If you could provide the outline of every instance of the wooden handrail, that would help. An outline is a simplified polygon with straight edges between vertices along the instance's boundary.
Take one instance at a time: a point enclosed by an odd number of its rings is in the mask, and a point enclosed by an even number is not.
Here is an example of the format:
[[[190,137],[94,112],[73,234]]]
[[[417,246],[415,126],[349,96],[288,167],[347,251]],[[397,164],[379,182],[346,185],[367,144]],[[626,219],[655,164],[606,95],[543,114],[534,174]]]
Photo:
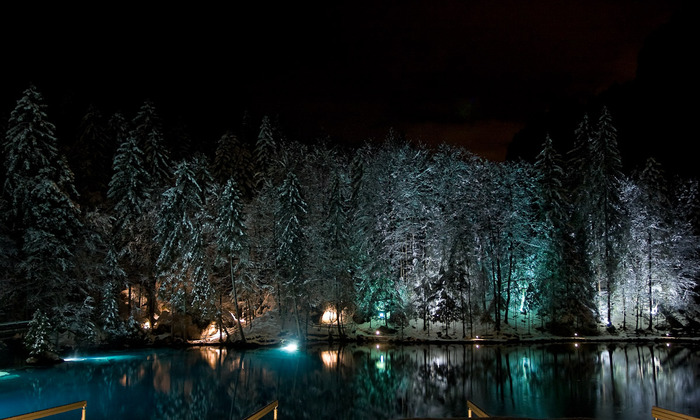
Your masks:
[[[468,410],[468,417],[472,419],[472,413],[476,414],[478,417],[483,418],[487,418],[490,416],[486,413],[472,402],[472,401],[468,400],[467,402]]]
[[[652,406],[651,415],[657,420],[700,420],[696,417],[679,413],[669,410],[655,406]]]
[[[261,418],[270,412],[274,410],[274,420],[277,420],[277,410],[279,403],[277,399],[266,406],[257,411],[251,415],[245,418],[245,420],[257,420]]]
[[[81,401],[73,403],[42,410],[29,413],[6,418],[2,420],[32,420],[46,417],[78,409],[82,409],[82,414],[81,419],[85,420],[86,416],[86,409],[87,401]]]

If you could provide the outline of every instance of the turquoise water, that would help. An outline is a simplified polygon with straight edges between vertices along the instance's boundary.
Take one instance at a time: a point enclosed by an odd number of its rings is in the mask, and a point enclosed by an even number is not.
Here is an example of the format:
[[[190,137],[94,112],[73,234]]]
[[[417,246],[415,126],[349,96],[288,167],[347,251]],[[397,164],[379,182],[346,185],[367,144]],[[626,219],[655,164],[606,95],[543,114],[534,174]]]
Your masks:
[[[627,344],[566,344],[499,346],[486,345],[412,346],[325,346],[289,351],[274,349],[235,351],[211,347],[63,355],[66,363],[46,368],[0,369],[0,418],[87,399],[87,419],[241,419],[273,400],[280,400],[279,419],[384,419],[425,416],[442,417],[467,416],[466,401],[470,399],[490,414],[539,417],[586,416],[602,419],[649,419],[651,406],[655,405],[700,417],[700,351],[698,346],[665,343]],[[51,419],[80,419],[80,411],[73,411]]]

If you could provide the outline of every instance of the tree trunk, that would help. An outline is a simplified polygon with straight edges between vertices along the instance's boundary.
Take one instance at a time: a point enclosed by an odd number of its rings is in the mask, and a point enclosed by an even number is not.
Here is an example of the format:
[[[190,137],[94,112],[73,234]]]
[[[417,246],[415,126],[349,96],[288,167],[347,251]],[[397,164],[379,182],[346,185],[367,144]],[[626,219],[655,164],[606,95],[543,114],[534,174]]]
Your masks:
[[[240,333],[241,340],[244,344],[246,341],[243,329],[240,321],[241,313],[238,300],[237,291],[235,284],[235,280],[234,273],[232,257],[229,255],[229,264],[231,280],[235,306],[236,312],[236,318],[238,329]]]
[[[651,331],[653,327],[653,307],[652,284],[652,276],[651,272],[652,266],[652,250],[651,252],[652,244],[652,238],[650,230],[648,233],[648,280],[649,302],[649,318],[648,329]]]

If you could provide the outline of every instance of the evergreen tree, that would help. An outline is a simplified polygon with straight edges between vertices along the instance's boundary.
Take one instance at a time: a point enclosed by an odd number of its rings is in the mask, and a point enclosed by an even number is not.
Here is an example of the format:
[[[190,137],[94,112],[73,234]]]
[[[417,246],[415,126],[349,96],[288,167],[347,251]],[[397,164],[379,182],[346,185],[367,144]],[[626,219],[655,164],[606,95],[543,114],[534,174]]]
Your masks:
[[[115,226],[117,232],[122,232],[133,228],[148,210],[151,205],[150,177],[144,166],[144,160],[143,151],[139,148],[135,137],[130,135],[122,139],[114,158],[112,166],[113,172],[109,185],[107,196],[113,203],[112,210],[117,220]]]
[[[304,220],[307,212],[307,204],[301,195],[298,177],[289,170],[283,182],[278,189],[278,203],[275,214],[276,259],[281,276],[284,281],[284,293],[292,299],[292,308],[296,321],[297,335],[301,338],[301,327],[299,311],[300,299],[305,299],[307,295],[306,284],[303,271],[306,253],[306,240]],[[283,295],[279,291],[278,296]]]
[[[259,186],[263,179],[269,178],[270,174],[269,172],[270,168],[274,166],[273,162],[276,155],[277,147],[274,138],[272,124],[268,116],[264,116],[260,128],[255,145],[254,153],[254,157],[256,165],[256,177],[257,183]]]
[[[46,315],[41,310],[37,309],[34,314],[29,324],[29,328],[23,342],[29,351],[30,356],[39,356],[44,354],[53,350],[53,346],[50,337],[52,332],[52,328]]]
[[[605,296],[606,325],[612,326],[612,296],[614,292],[615,280],[620,260],[620,252],[618,245],[621,241],[623,216],[620,197],[623,178],[621,157],[618,150],[616,130],[612,124],[612,119],[608,109],[604,107],[599,118],[592,145],[593,157],[591,164],[594,177],[594,188],[591,193],[592,207],[589,222],[590,237],[589,258],[601,298]]]
[[[103,330],[107,335],[109,340],[116,338],[120,336],[124,335],[124,331],[123,322],[120,317],[119,314],[117,298],[118,294],[118,290],[112,281],[108,281],[103,285],[101,305],[100,311],[101,315],[101,325]]]
[[[96,106],[90,105],[81,120],[78,135],[70,149],[70,163],[76,175],[76,182],[83,202],[92,206],[100,206],[104,201],[110,174],[104,169],[110,166],[114,150],[111,145],[117,144],[110,141],[108,130],[101,113]]]
[[[219,251],[226,260],[231,284],[233,298],[236,310],[236,319],[242,342],[246,341],[241,323],[242,313],[239,304],[239,290],[236,286],[236,274],[239,270],[238,263],[242,266],[246,264],[242,256],[242,252],[247,245],[247,239],[246,228],[243,220],[242,205],[237,188],[236,183],[233,179],[229,179],[218,198],[218,206],[215,224],[217,228],[215,234]]]
[[[571,181],[575,213],[573,219],[574,234],[578,235],[577,242],[584,247],[580,250],[571,250],[575,253],[584,252],[585,256],[575,258],[586,261],[587,276],[596,289],[598,298],[598,311],[603,317],[606,325],[612,326],[612,300],[617,272],[620,268],[620,254],[618,246],[623,230],[622,223],[623,219],[620,197],[623,178],[621,158],[618,150],[616,130],[612,124],[611,116],[607,108],[603,108],[595,127],[591,127],[586,115],[576,131],[576,140],[571,156]]]
[[[77,291],[72,288],[73,251],[78,240],[77,236],[82,226],[80,210],[75,200],[77,194],[74,184],[74,177],[65,159],[58,151],[54,125],[48,121],[42,96],[34,86],[30,86],[11,113],[3,147],[5,170],[4,194],[11,207],[5,222],[9,228],[11,236],[21,250],[18,265],[24,284],[14,286],[23,291],[26,307],[54,308],[67,303],[70,294]]]
[[[167,185],[171,178],[170,168],[172,163],[170,159],[170,154],[165,145],[164,135],[160,118],[157,113],[154,104],[150,101],[145,101],[132,121],[132,129],[130,133],[134,138],[139,149],[143,152],[144,160],[144,168],[148,174],[153,188],[159,190]]]
[[[212,173],[215,180],[222,184],[226,183],[228,179],[233,178],[236,182],[240,191],[243,196],[249,197],[252,193],[254,189],[254,167],[253,159],[249,150],[238,138],[235,134],[229,131],[220,138],[217,145]]]
[[[172,309],[179,311],[182,315],[189,314],[204,322],[214,318],[214,300],[215,294],[209,278],[211,265],[208,255],[208,238],[211,228],[210,217],[206,210],[207,188],[213,183],[202,157],[180,162],[175,171],[175,185],[165,191],[160,206],[160,216],[155,225],[155,239],[161,248],[156,264],[160,281],[160,293],[170,304]]]
[[[565,188],[565,177],[562,158],[555,149],[551,138],[547,134],[541,151],[538,155],[535,164],[537,188],[536,201],[536,232],[539,245],[538,262],[540,284],[538,288],[541,295],[541,300],[546,306],[541,310],[549,315],[550,320],[563,319],[573,303],[582,296],[571,296],[565,283],[564,266],[565,261],[564,248],[564,241],[568,240],[568,211],[567,192]]]
[[[350,238],[348,213],[347,184],[344,174],[340,172],[340,167],[335,170],[330,193],[328,197],[327,214],[324,224],[325,241],[324,252],[327,262],[326,266],[328,277],[333,280],[332,289],[332,302],[337,315],[338,335],[343,336],[342,326],[343,322],[343,312],[351,307],[352,297],[352,287],[350,275],[351,271],[351,262],[349,250],[349,242]]]

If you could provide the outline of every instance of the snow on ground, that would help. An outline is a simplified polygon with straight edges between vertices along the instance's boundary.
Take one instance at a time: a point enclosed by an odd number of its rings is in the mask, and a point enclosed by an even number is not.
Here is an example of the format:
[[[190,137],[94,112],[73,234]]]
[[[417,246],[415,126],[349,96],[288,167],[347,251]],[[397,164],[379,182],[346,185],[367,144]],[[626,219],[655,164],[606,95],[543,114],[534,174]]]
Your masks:
[[[344,331],[350,341],[368,342],[385,341],[412,343],[456,343],[490,342],[501,343],[580,340],[585,341],[632,341],[673,340],[700,341],[700,337],[675,337],[660,331],[639,334],[631,330],[611,334],[601,331],[600,335],[586,336],[575,334],[567,337],[554,335],[540,331],[533,326],[520,326],[516,328],[511,324],[504,324],[499,334],[494,333],[493,324],[481,325],[473,325],[471,330],[467,324],[463,331],[461,323],[450,324],[446,332],[444,324],[432,323],[424,330],[422,320],[413,320],[402,329],[395,325],[376,320],[359,324],[351,323],[344,325]],[[284,329],[279,315],[276,311],[269,311],[264,315],[253,320],[252,325],[244,325],[245,340],[249,345],[270,346],[282,345],[288,342],[299,340],[296,333],[296,325],[292,316],[284,320]],[[336,324],[310,324],[302,332],[308,343],[327,342],[331,339],[337,341],[339,336]],[[202,340],[190,341],[191,344],[219,344],[218,329],[215,334],[203,336]],[[230,339],[227,344],[235,346],[240,343],[240,336],[236,328],[228,328]]]

